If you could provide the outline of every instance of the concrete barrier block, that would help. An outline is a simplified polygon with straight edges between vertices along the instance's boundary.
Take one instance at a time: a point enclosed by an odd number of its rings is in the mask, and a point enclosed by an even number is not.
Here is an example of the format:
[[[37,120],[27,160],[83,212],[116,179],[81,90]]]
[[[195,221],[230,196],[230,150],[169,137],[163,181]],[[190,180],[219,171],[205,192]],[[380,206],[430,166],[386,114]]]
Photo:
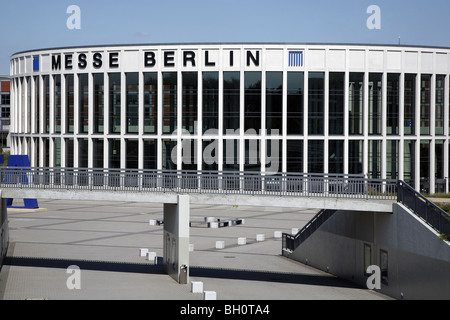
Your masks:
[[[194,293],[203,293],[203,282],[199,281],[192,281],[191,284],[191,292]]]
[[[152,219],[150,220],[149,221],[149,225],[154,226],[158,225],[157,224],[157,220]]]
[[[225,242],[223,241],[216,241],[216,249],[223,249],[225,246]]]
[[[157,263],[157,259],[156,252],[147,252],[147,260],[156,264]]]
[[[215,217],[206,217],[204,218],[205,222],[214,222],[215,221]]]
[[[215,300],[217,299],[217,295],[215,291],[204,291],[203,294],[204,294],[203,296],[204,300]]]
[[[291,233],[292,235],[296,235],[299,231],[299,228],[292,228]]]
[[[241,237],[239,238],[238,239],[238,245],[245,245],[247,243],[247,239],[245,237]]]
[[[219,223],[217,222],[209,222],[208,225],[209,228],[219,228]]]
[[[263,234],[257,234],[256,237],[256,241],[264,241],[265,239],[265,235]]]
[[[194,250],[194,244],[189,244],[189,252],[193,252]]]
[[[282,232],[280,231],[274,231],[274,238],[277,239],[282,238]]]
[[[141,257],[145,257],[147,255],[148,249],[146,248],[140,248],[139,253],[140,251],[140,255]]]

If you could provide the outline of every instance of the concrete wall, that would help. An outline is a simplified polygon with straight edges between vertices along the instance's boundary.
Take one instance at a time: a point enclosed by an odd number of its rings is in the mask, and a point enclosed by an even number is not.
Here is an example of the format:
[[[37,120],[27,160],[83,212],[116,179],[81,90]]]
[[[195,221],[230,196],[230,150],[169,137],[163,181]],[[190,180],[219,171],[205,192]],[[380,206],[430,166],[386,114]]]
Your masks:
[[[9,241],[9,236],[8,223],[7,212],[6,199],[0,197],[0,271],[3,264],[3,262],[6,255]],[[1,191],[0,194],[1,196]]]
[[[366,245],[370,250],[370,264],[381,266],[381,251],[386,252],[388,257],[387,276],[387,282],[382,282],[380,292],[397,299],[450,299],[450,244],[439,239],[437,234],[406,208],[399,204],[393,204],[393,214],[368,212],[346,211],[338,211],[301,245],[296,249],[291,258],[352,281],[366,288],[368,276],[365,272],[366,266],[364,254]]]

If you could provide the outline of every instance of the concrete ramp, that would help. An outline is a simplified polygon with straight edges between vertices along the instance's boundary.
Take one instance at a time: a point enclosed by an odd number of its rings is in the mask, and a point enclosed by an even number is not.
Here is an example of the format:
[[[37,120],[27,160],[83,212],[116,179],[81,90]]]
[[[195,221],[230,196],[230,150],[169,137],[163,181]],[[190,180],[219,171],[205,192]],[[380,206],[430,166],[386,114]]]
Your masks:
[[[440,239],[437,233],[408,209],[402,205],[394,203],[392,214],[376,212],[361,214],[357,211],[338,211],[292,253],[290,258],[312,266],[366,287],[368,278],[373,274],[367,274],[367,266],[374,265],[380,268],[380,292],[397,299],[450,299],[450,243]]]

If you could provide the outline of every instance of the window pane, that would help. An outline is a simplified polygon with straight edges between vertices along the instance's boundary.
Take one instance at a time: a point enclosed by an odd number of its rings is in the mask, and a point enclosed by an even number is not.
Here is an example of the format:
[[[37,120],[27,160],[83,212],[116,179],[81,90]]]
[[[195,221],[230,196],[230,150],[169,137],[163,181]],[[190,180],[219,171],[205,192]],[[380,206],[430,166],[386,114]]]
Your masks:
[[[378,140],[371,140],[373,141],[369,141],[369,150],[368,156],[369,172],[369,178],[372,179],[380,179],[381,177],[381,147],[382,141]]]
[[[275,134],[282,134],[282,113],[283,91],[283,72],[267,72],[266,75],[266,129],[268,135]]]
[[[304,171],[303,168],[303,141],[301,140],[287,140],[287,160],[286,158],[287,166],[287,172],[301,173]]]
[[[127,133],[139,133],[139,97],[139,80],[138,73],[126,73],[126,109],[127,129]]]
[[[397,180],[398,178],[399,162],[398,164],[399,154],[399,141],[397,140],[387,140],[386,143],[386,178],[388,179],[392,179]]]
[[[157,78],[157,73],[144,73],[144,133],[157,133],[157,108],[158,98],[157,91],[158,93]]]
[[[240,167],[240,163],[239,144],[239,140],[229,139],[224,139],[223,144],[223,171],[239,171]]]
[[[349,143],[349,150],[348,154],[349,158],[349,173],[352,174],[362,174],[363,172],[363,141],[359,140],[350,140]]]
[[[309,75],[309,84],[308,95],[308,130],[309,134],[316,135],[323,135],[324,131],[324,72],[310,72]]]
[[[240,129],[240,72],[224,72],[224,78],[223,83],[224,89],[223,106],[223,133],[230,134],[234,133],[236,129]]]
[[[404,135],[415,135],[415,117],[416,95],[416,74],[406,74],[405,77],[404,110]]]
[[[66,78],[66,128],[67,132],[72,133],[74,132],[74,75],[67,75]]]
[[[177,128],[177,72],[164,72],[163,75],[163,133],[168,134],[172,134]]]
[[[121,133],[121,73],[113,73],[109,75],[109,119],[110,133]]]
[[[303,126],[304,92],[304,72],[288,72],[287,77],[287,135],[303,135]]]
[[[109,139],[109,168],[120,168],[121,166],[121,146],[120,139]]]
[[[137,160],[139,159],[138,154],[138,140],[136,139],[127,139],[126,142],[126,168],[131,169],[137,169],[139,161]]]
[[[329,167],[328,172],[330,173],[334,173],[338,174],[340,173],[344,173],[344,141],[342,140],[330,140],[329,143]]]
[[[344,132],[344,111],[345,77],[345,73],[330,73],[329,86],[329,134],[334,135],[342,135]]]
[[[430,135],[430,114],[431,92],[431,75],[421,75],[421,99],[420,122],[420,135]]]
[[[324,141],[322,140],[312,140],[308,142],[308,173],[323,173],[324,171],[324,159],[323,155],[324,151]]]
[[[415,141],[411,140],[405,140],[404,145],[404,181],[409,185],[414,188],[415,186]]]
[[[93,74],[94,84],[94,133],[104,133],[104,74]]]
[[[144,139],[143,144],[144,142],[144,147],[143,145],[144,151],[144,169],[157,169],[157,140],[155,139]]]
[[[218,130],[219,126],[218,121],[219,112],[218,114],[219,94],[219,76],[218,72],[203,72],[203,104],[202,108],[203,118],[203,133],[211,129]],[[214,132],[218,133],[217,131]]]
[[[245,102],[244,129],[246,133],[259,133],[261,126],[261,72],[245,72]]]
[[[377,135],[381,134],[382,114],[382,74],[370,74],[369,77],[369,134]]]
[[[437,75],[436,78],[436,86],[435,109],[435,134],[438,135],[443,135],[444,133],[444,96],[445,76],[443,75]]]
[[[88,78],[88,74],[80,74],[79,77],[79,133],[88,133],[88,127],[89,107],[89,95]]]
[[[55,106],[55,112],[54,110],[55,117],[54,122],[55,120],[55,129],[54,127],[55,133],[61,133],[61,81],[61,76],[59,75],[55,75],[54,78],[54,92],[55,98],[54,96]]]
[[[189,133],[193,134],[197,131],[196,127],[198,119],[198,77],[197,72],[183,72],[182,75],[182,113],[183,129],[188,131]]]
[[[400,89],[399,91],[400,75],[398,74],[388,74],[387,77],[387,125],[386,129],[388,135],[399,135],[399,109]]]
[[[350,73],[349,86],[349,134],[354,135],[359,135],[363,134],[363,126],[364,86],[364,73]]]

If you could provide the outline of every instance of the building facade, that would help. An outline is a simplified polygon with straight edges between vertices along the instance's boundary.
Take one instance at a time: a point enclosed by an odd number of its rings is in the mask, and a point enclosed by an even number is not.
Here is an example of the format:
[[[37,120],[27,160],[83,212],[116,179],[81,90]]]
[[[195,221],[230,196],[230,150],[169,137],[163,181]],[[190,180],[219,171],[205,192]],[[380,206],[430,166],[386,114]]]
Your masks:
[[[169,44],[79,47],[46,49],[16,53],[11,58],[11,154],[29,154],[32,166],[232,171],[259,171],[271,174],[283,172],[363,174],[374,179],[401,179],[417,189],[431,193],[448,191],[449,160],[450,49],[406,46],[315,44]]]
[[[8,135],[9,137],[10,119],[10,81],[9,76],[0,76],[0,145],[4,151],[9,150],[9,140]]]

